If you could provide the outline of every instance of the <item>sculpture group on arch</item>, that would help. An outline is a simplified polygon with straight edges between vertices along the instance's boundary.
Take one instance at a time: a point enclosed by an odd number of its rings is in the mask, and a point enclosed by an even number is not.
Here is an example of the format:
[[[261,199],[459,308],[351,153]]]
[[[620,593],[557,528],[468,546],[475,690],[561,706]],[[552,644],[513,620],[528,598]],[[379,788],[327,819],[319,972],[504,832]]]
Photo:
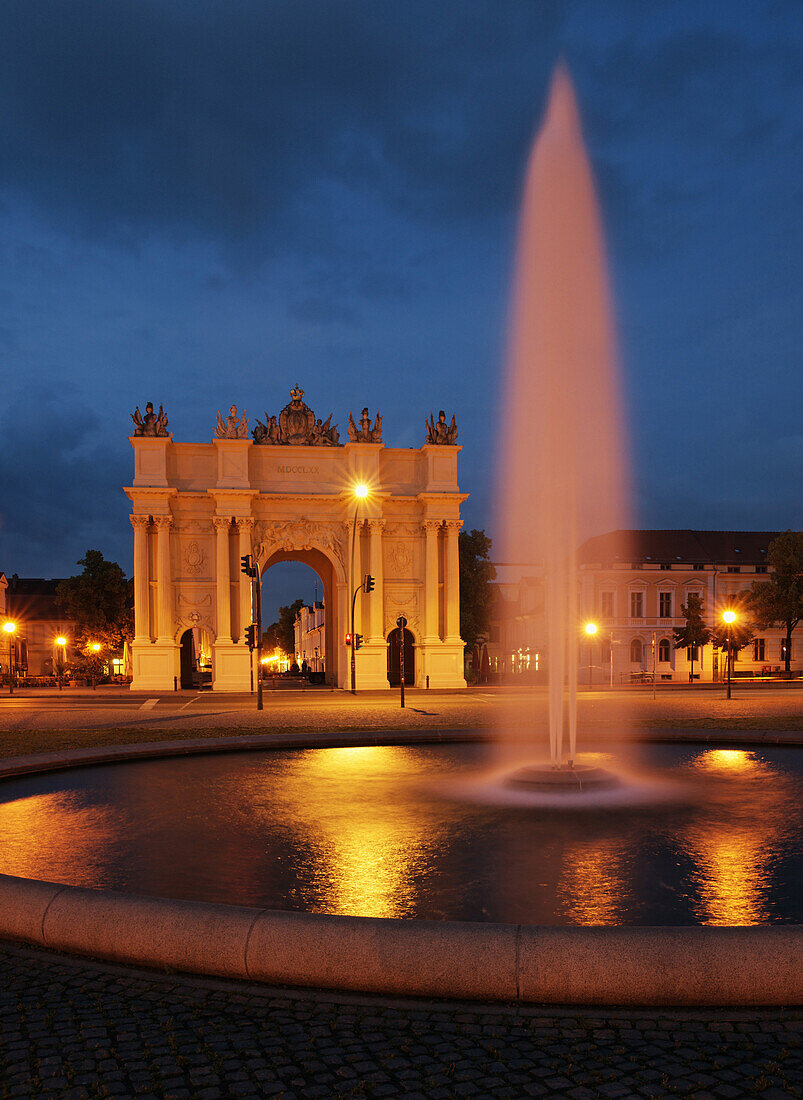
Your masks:
[[[249,691],[253,659],[244,639],[252,618],[250,579],[239,572],[239,558],[251,554],[261,576],[275,562],[293,560],[306,563],[319,574],[324,592],[326,633],[325,678],[332,686],[348,686],[349,600],[367,572],[376,580],[374,591],[357,595],[355,629],[365,640],[356,657],[357,688],[382,688],[394,681],[393,660],[399,661],[399,646],[388,646],[398,618],[405,617],[414,659],[405,672],[406,684],[447,688],[464,687],[463,643],[460,637],[458,536],[463,495],[457,483],[457,430],[454,417],[427,420],[427,437],[419,448],[393,448],[384,443],[382,417],[370,418],[367,406],[357,421],[348,413],[348,440],[342,443],[334,417],[318,418],[304,401],[304,391],[296,385],[279,415],[266,414],[249,433],[247,413],[232,403],[226,416],[218,410],[210,442],[178,442],[167,430],[167,416],[148,402],[145,415],[133,414],[134,479],[126,492],[131,501],[134,536],[135,636],[132,647],[133,689],[161,691],[192,683],[200,668],[209,669],[214,691]],[[354,494],[358,483],[369,487],[365,500]]]

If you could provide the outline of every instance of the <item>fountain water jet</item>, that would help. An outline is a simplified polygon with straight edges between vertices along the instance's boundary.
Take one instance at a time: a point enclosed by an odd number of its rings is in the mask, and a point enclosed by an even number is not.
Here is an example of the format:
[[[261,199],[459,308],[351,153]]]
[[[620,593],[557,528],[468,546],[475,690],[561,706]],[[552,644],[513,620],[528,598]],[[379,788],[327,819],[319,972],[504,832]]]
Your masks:
[[[561,64],[553,76],[544,122],[533,146],[527,170],[519,232],[506,395],[499,525],[503,561],[539,563],[544,569],[549,688],[549,738],[551,769],[528,768],[515,776],[516,782],[554,790],[564,775],[568,789],[615,782],[610,773],[586,772],[585,783],[576,764],[579,599],[578,544],[592,534],[623,529],[626,493],[617,360],[600,221],[574,93],[567,70]]]

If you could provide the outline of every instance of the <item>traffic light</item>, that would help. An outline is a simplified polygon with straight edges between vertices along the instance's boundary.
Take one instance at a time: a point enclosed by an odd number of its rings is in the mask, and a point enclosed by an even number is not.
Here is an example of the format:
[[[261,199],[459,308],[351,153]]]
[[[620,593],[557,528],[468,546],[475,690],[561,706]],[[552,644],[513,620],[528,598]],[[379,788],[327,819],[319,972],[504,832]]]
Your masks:
[[[251,554],[246,554],[241,557],[241,572],[253,578],[256,577],[257,573],[256,567],[252,566],[251,561]]]
[[[365,593],[369,593],[373,591],[375,587],[375,579],[370,574],[366,574],[364,584]]]
[[[352,640],[352,636],[350,632],[345,634],[345,644],[350,647]]]
[[[360,633],[355,633],[354,640],[355,638],[355,649],[361,648],[363,641],[363,635],[359,634]]]
[[[256,638],[256,628],[255,624],[250,624],[245,631],[245,641],[249,649],[252,650],[255,648]]]

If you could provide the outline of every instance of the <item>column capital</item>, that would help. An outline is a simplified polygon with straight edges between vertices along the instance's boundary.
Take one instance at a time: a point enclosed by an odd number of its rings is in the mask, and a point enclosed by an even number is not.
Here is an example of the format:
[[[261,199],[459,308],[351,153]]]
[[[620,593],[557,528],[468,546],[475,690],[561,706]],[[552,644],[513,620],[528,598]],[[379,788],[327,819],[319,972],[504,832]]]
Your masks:
[[[158,515],[153,517],[153,522],[157,529],[162,529],[169,528],[173,523],[173,517],[168,515]]]
[[[463,524],[462,520],[448,520],[443,522],[447,532],[456,533],[462,528]]]
[[[231,523],[231,518],[216,515],[212,517],[214,527],[218,530],[226,529],[225,530],[230,529]]]
[[[366,522],[371,531],[378,531],[380,532],[384,530],[386,522],[383,518],[371,518],[364,522]]]
[[[422,522],[422,528],[426,535],[429,536],[436,535],[441,526],[442,522],[441,520],[427,519]]]
[[[235,517],[235,522],[239,531],[246,530],[253,530],[255,523],[255,519],[252,517]]]
[[[138,530],[146,530],[150,522],[150,515],[132,514],[129,517],[131,524],[135,531]]]

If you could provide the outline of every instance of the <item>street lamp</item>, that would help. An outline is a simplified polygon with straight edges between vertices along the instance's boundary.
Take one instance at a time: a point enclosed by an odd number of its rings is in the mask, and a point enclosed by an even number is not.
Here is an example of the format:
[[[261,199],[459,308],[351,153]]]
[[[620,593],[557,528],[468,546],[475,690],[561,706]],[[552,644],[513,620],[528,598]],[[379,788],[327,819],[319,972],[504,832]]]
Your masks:
[[[65,661],[65,655],[67,640],[65,636],[59,636],[54,640],[57,647],[57,666],[58,686],[61,691],[63,687],[63,673]]]
[[[727,626],[727,650],[728,654],[727,661],[727,689],[726,698],[731,699],[731,677],[732,655],[732,624],[736,621],[737,617],[736,612],[731,609],[723,611],[722,617]]]
[[[350,567],[351,582],[352,588],[355,577],[355,556],[357,521],[360,505],[369,495],[369,487],[363,482],[355,484],[352,491],[356,502],[352,530],[351,560]],[[354,622],[356,597],[362,586],[361,585],[353,589],[351,605],[350,632],[350,689],[352,694],[356,694],[355,623]]]
[[[14,662],[15,650],[14,635],[16,631],[16,623],[8,619],[3,625],[3,629],[7,636],[9,645],[9,694],[13,694],[13,688]]]
[[[590,688],[592,681],[592,665],[593,639],[597,632],[598,628],[596,623],[592,621],[586,622],[584,629],[589,640],[589,662],[588,669],[589,677],[588,682]]]
[[[101,643],[95,642],[91,642],[88,647],[91,652],[95,655],[99,653],[102,647]],[[96,690],[96,670],[93,664],[92,679],[92,689]]]

